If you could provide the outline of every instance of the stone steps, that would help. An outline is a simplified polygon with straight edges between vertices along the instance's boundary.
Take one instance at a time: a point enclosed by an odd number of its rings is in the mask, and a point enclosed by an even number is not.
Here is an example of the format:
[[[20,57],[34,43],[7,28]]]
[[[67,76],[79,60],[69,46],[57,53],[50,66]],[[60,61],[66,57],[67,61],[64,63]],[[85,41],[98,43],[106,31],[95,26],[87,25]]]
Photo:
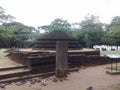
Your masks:
[[[15,67],[10,67],[0,68],[0,80],[14,77],[19,76],[17,77],[25,75],[30,73],[31,70],[26,68],[26,66],[13,66]]]
[[[18,66],[10,66],[4,67],[0,67],[0,72],[3,71],[14,69],[24,68],[28,67],[24,65],[20,65]]]

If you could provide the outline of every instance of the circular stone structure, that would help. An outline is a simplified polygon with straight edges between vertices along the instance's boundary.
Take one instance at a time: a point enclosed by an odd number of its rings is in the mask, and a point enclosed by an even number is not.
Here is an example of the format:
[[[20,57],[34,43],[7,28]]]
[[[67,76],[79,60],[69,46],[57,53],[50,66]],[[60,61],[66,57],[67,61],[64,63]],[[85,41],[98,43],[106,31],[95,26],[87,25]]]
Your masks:
[[[82,48],[79,42],[76,38],[71,36],[65,32],[61,30],[55,30],[51,32],[46,35],[45,34],[42,38],[38,39],[36,43],[33,47],[33,49],[56,49],[56,42],[59,41],[67,41],[68,43],[68,49],[82,49]]]

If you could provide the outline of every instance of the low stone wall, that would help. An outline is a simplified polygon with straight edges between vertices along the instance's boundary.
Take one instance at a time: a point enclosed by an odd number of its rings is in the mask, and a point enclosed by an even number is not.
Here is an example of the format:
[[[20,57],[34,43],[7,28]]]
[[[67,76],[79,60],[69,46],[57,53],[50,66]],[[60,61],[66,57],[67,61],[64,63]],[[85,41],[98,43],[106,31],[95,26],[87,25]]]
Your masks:
[[[69,58],[70,63],[72,63],[74,65],[78,65],[78,66],[82,65],[83,66],[89,66],[100,65],[107,64],[111,63],[111,60],[113,64],[114,63],[116,62],[116,59],[111,59],[107,57],[103,56],[91,55],[88,56],[84,56],[74,57]],[[117,62],[120,62],[120,59],[117,59]]]
[[[10,59],[16,62],[21,64],[25,64],[24,58],[23,58],[18,54],[16,54],[10,53],[8,56]]]
[[[100,51],[96,50],[97,51],[86,51],[74,52],[70,52],[67,54],[72,55],[96,55],[100,56]]]
[[[25,58],[25,55],[21,54],[17,52],[18,53],[10,53],[8,56],[10,59],[18,63],[25,65],[29,67],[31,66],[31,60]]]
[[[72,52],[68,53],[69,57],[68,55],[68,61],[69,65],[74,66],[82,66],[80,65],[84,66],[87,66],[100,65],[111,63],[111,59],[107,57],[101,56],[100,57],[100,52],[98,51],[92,51],[88,52]],[[51,54],[43,52],[32,53],[26,52],[28,53],[24,52],[13,52],[11,53],[10,53],[9,57],[13,60],[19,63],[21,63],[28,66],[29,67],[39,65],[37,66],[41,65],[45,65],[51,63],[55,64],[55,58],[56,60],[55,54]],[[31,57],[30,55],[32,55],[33,58],[28,58],[28,56]],[[118,62],[120,62],[120,59],[118,59]],[[115,62],[116,62],[116,60],[112,61]],[[36,56],[37,54],[37,58]]]

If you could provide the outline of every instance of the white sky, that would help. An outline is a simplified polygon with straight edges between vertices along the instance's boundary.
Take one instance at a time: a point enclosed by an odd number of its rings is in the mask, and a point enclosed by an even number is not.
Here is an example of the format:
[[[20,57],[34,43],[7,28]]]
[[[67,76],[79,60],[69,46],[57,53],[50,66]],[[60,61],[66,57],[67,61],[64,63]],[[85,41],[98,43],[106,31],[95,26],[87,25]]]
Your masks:
[[[97,16],[100,16],[100,21],[102,21],[104,23],[109,23],[112,18],[112,17],[116,16],[120,16],[120,0],[0,0],[0,6],[4,8],[7,14],[9,14],[15,17],[16,19],[16,21],[18,21],[26,25],[28,25],[36,27],[44,25],[50,24],[50,22],[57,18],[60,18],[66,20],[71,23],[76,22],[81,22],[83,19],[88,13],[93,14]]]

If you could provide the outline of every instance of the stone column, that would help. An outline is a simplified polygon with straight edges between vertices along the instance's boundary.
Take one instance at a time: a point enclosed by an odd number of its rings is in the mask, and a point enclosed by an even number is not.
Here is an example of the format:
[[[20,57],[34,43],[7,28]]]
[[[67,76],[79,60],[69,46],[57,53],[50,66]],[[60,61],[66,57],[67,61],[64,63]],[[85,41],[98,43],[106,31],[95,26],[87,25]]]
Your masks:
[[[59,78],[63,78],[67,77],[67,68],[68,60],[67,62],[68,56],[68,42],[66,41],[57,41],[56,46],[56,77]]]

